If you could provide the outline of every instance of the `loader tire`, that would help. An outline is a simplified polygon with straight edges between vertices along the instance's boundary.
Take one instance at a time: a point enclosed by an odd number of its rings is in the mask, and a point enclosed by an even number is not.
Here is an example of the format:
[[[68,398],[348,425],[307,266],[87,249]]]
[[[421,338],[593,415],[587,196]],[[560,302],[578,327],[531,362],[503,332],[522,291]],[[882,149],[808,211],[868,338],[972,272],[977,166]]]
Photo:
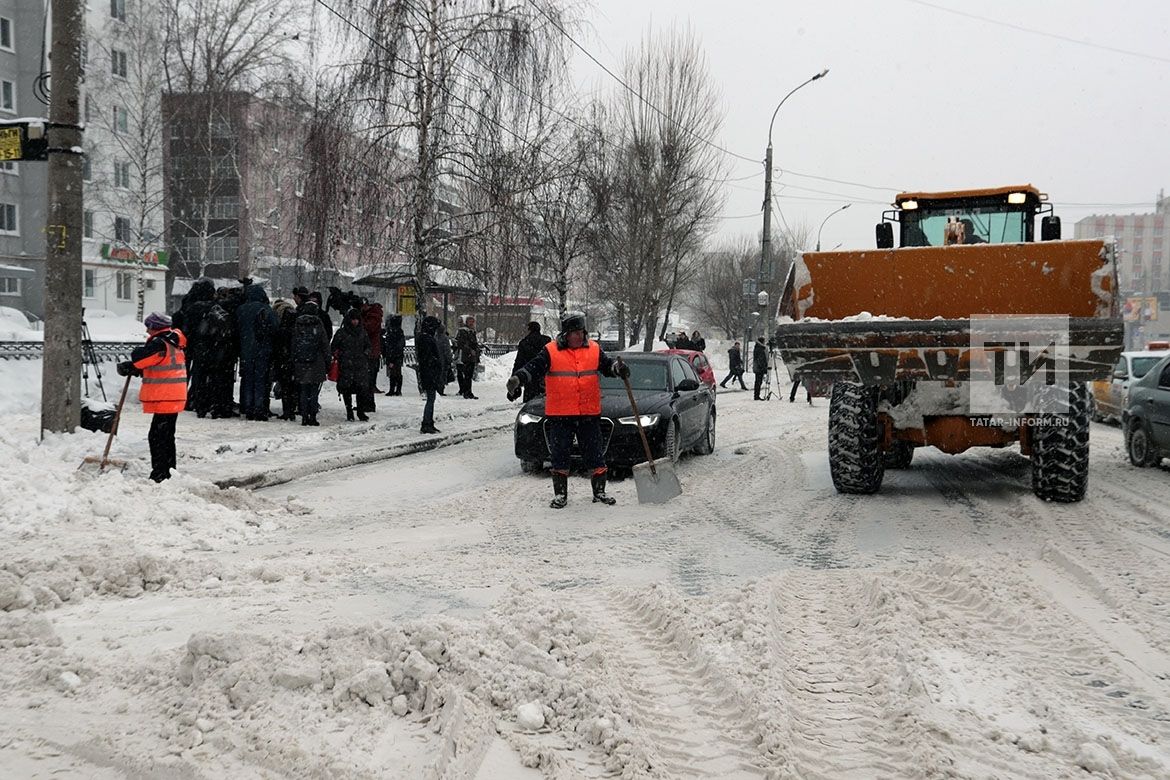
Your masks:
[[[1032,472],[1032,488],[1036,496],[1044,500],[1065,503],[1079,502],[1083,499],[1087,489],[1089,470],[1090,408],[1088,385],[1083,382],[1072,382],[1066,396],[1062,390],[1055,391],[1059,413],[1043,417],[1033,433]]]
[[[883,453],[883,464],[885,469],[905,469],[910,466],[915,452],[915,448],[911,443],[904,441],[894,441],[890,449]]]
[[[884,473],[883,455],[879,448],[880,441],[877,411],[877,397],[873,391],[860,384],[849,382],[838,382],[833,385],[830,402],[828,447],[832,480],[838,492],[850,494],[872,494],[880,489]]]

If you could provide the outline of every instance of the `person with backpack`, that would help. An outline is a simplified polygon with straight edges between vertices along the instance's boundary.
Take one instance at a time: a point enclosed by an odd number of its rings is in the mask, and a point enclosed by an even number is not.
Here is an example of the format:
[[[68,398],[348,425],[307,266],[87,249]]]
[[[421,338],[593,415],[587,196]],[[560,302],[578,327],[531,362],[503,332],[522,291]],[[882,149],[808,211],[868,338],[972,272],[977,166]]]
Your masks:
[[[144,413],[153,415],[148,436],[151,458],[151,470],[150,479],[157,483],[169,479],[177,461],[175,435],[178,414],[185,409],[187,397],[187,380],[184,350],[188,344],[184,334],[173,327],[170,318],[154,311],[143,321],[148,333],[147,342],[131,351],[130,360],[118,364],[117,371],[122,376],[143,376],[140,397]]]
[[[274,342],[277,334],[279,323],[263,288],[258,284],[253,283],[244,287],[243,297],[245,301],[236,311],[236,320],[240,341],[240,411],[249,420],[266,422],[270,416],[269,403],[270,392],[269,371]]]
[[[331,319],[322,302],[323,298],[320,292],[313,291],[308,294],[307,299],[315,303],[317,308],[319,318],[320,318],[325,329],[327,337],[331,339],[334,331],[334,327]]]
[[[188,381],[187,410],[193,411],[202,419],[211,409],[211,391],[209,381],[210,357],[212,343],[205,335],[204,323],[209,311],[215,304],[215,288],[212,280],[204,278],[193,283],[188,293],[184,296],[181,308],[172,318],[175,328],[184,333],[188,340],[188,347],[185,351]]]
[[[388,317],[385,331],[382,337],[382,352],[385,359],[389,385],[386,396],[401,396],[403,380],[402,370],[405,353],[406,341],[405,334],[402,327],[402,316],[394,314]]]
[[[201,331],[210,342],[210,351],[208,384],[210,392],[210,417],[220,419],[238,416],[234,407],[235,368],[238,357],[238,338],[234,322],[234,314],[238,300],[231,288],[221,287],[216,290],[215,301],[201,325]]]
[[[308,299],[300,309],[295,322],[292,344],[293,376],[300,387],[299,406],[303,426],[318,426],[320,388],[326,378],[330,361],[330,340],[320,316],[320,309],[315,301]]]
[[[455,339],[455,348],[456,368],[460,396],[466,399],[477,399],[472,390],[472,386],[475,370],[481,356],[482,351],[478,343],[475,328],[475,318],[469,314],[462,318],[463,323],[457,332]]]
[[[348,312],[333,337],[330,348],[339,368],[336,387],[344,402],[347,421],[354,421],[353,395],[357,395],[357,419],[367,422],[366,409],[373,404],[366,397],[371,395],[368,366],[372,351],[369,339],[363,323],[363,313],[355,308]]]
[[[441,432],[434,426],[434,408],[436,395],[444,384],[446,367],[443,361],[439,340],[446,338],[440,334],[441,323],[433,316],[427,316],[422,321],[415,342],[418,379],[420,388],[426,397],[420,432],[426,434],[437,434]]]
[[[279,325],[274,343],[272,362],[272,374],[280,389],[281,413],[278,419],[287,420],[296,419],[299,402],[299,387],[293,375],[292,343],[297,315],[293,304],[283,299],[279,299],[273,303],[273,309],[278,319]]]

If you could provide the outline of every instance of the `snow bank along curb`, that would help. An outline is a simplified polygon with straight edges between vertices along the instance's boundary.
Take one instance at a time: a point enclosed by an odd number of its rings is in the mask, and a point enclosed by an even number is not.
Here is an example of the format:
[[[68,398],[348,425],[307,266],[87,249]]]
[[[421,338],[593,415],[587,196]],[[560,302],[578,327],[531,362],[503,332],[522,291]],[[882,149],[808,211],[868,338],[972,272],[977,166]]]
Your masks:
[[[436,437],[430,436],[396,444],[357,452],[350,451],[334,453],[329,455],[292,464],[272,470],[260,470],[239,476],[229,477],[213,481],[221,490],[235,487],[253,490],[284,484],[309,475],[377,462],[419,452],[429,451],[488,436],[512,427],[515,423],[509,422]]]

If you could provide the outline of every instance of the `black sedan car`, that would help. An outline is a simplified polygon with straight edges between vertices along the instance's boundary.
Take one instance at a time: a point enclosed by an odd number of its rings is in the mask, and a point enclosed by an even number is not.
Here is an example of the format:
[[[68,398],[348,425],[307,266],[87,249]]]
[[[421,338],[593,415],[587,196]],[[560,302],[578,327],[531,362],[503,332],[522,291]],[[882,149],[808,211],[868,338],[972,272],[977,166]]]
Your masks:
[[[691,365],[680,356],[651,353],[623,353],[621,357],[631,369],[630,382],[653,457],[669,457],[675,461],[686,451],[709,455],[714,450],[716,417],[715,393],[702,382]],[[631,467],[646,460],[625,386],[621,379],[602,376],[600,380],[602,408],[600,425],[606,464],[612,468]],[[515,451],[524,471],[534,473],[542,471],[550,458],[543,396],[525,403],[517,416],[515,427]],[[580,453],[575,442],[571,456],[575,464],[580,462]]]
[[[1127,405],[1123,412],[1122,419],[1127,451],[1132,464],[1141,467],[1158,465],[1164,457],[1170,457],[1170,356],[1153,367],[1138,381],[1130,385]]]

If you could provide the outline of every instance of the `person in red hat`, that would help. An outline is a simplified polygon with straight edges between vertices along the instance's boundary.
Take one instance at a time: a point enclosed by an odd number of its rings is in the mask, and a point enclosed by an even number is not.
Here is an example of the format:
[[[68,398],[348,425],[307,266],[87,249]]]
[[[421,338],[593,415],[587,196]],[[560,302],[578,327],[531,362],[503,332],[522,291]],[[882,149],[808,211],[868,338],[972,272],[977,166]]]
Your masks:
[[[172,326],[171,319],[164,314],[154,312],[143,321],[148,333],[147,343],[131,351],[131,360],[120,363],[116,369],[121,376],[141,375],[143,380],[140,396],[144,413],[153,414],[148,440],[151,454],[151,479],[157,483],[169,478],[176,465],[175,431],[178,413],[184,410],[187,397],[185,350],[187,341],[183,333]]]

